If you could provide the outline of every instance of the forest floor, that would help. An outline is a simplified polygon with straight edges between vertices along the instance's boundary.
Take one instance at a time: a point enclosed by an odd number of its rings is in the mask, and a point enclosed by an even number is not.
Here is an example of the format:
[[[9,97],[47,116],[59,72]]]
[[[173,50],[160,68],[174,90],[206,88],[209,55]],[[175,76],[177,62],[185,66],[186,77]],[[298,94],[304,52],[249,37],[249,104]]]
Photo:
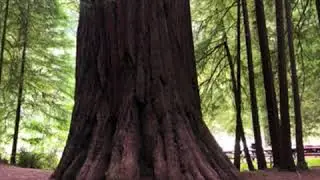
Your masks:
[[[47,180],[51,173],[51,171],[41,170],[37,169],[23,168],[6,165],[0,164],[0,180]]]
[[[281,172],[274,170],[269,170],[253,172],[243,172],[241,173],[241,177],[246,180],[319,180],[320,178],[320,167],[316,168],[314,168],[310,170],[301,172]],[[42,170],[25,168],[13,167],[14,166],[2,165],[0,163],[0,179],[3,180],[47,180],[51,173],[51,171]]]

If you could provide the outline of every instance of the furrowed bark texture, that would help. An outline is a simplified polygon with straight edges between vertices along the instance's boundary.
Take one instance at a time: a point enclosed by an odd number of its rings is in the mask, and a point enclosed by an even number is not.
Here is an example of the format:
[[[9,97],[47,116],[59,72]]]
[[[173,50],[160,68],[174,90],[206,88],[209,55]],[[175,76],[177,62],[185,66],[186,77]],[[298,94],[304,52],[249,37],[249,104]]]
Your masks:
[[[294,161],[292,155],[291,136],[290,127],[289,108],[288,97],[288,93],[287,70],[287,62],[285,52],[285,44],[284,21],[284,13],[283,0],[275,0],[276,14],[277,43],[278,59],[278,69],[279,85],[280,93],[279,91],[280,99],[280,115],[281,119],[280,124],[281,133],[280,137],[281,141],[280,145],[281,149],[280,154],[280,169],[285,170],[294,170],[295,166]]]
[[[265,17],[263,0],[255,0],[255,9],[258,32],[259,41],[262,66],[264,82],[265,94],[267,111],[268,119],[269,132],[270,136],[272,151],[273,163],[275,167],[279,167],[280,153],[280,141],[279,134],[280,136],[279,125],[279,119],[277,103],[276,98],[276,94],[274,84],[274,79],[272,69],[270,53],[269,46],[267,30],[266,25],[266,21]]]
[[[201,118],[200,106],[192,38],[189,0],[97,0],[80,3],[80,17],[78,29],[75,103],[68,140],[61,160],[51,179],[64,180],[100,180],[104,179],[111,180],[168,179],[172,180],[181,179],[209,179],[238,179],[237,172],[212,136]]]

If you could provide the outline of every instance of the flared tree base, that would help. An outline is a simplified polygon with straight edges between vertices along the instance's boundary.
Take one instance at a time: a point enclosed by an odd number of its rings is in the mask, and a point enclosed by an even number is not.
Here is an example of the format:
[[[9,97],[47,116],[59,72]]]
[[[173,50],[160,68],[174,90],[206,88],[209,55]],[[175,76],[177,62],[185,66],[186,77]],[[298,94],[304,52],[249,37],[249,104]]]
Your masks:
[[[68,180],[72,179],[83,180],[118,180],[165,179],[176,180],[180,179],[195,180],[209,180],[228,179],[233,180],[237,179],[237,175],[236,171],[213,138],[208,130],[203,123],[199,122],[193,128],[194,118],[187,112],[182,110],[168,111],[161,113],[155,113],[155,109],[150,106],[143,107],[144,111],[139,115],[139,108],[133,98],[129,98],[129,100],[122,106],[122,110],[118,117],[117,123],[114,123],[112,117],[97,116],[96,123],[93,124],[92,132],[88,132],[87,137],[90,137],[90,139],[76,141],[77,138],[71,138],[66,148],[62,159],[58,167],[52,176],[52,179],[61,180]],[[76,131],[80,135],[74,134],[74,137],[85,135],[85,131]],[[88,124],[84,124],[80,129],[88,127]]]
[[[188,0],[159,0],[155,1],[141,0],[99,0],[91,1],[81,0],[80,5],[80,11],[77,41],[76,79],[75,102],[68,139],[60,163],[51,178],[57,180],[139,180],[145,177],[156,180],[211,180],[215,179],[232,180],[237,180],[237,172],[212,136],[202,120],[200,108],[200,101],[193,47],[190,12]]]

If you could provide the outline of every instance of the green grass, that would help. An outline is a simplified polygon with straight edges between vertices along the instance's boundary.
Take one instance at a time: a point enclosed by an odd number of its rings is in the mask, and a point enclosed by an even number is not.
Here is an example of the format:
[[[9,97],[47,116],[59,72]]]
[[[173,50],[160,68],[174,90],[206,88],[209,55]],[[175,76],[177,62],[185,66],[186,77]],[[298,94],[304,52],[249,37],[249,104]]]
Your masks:
[[[308,166],[309,167],[319,167],[320,165],[320,157],[316,158],[309,158],[311,157],[307,158],[306,159]]]
[[[309,168],[316,167],[320,167],[320,157],[306,157],[306,160]],[[246,159],[242,159],[241,164],[240,171],[248,171],[248,166],[245,160]],[[257,170],[257,164],[256,159],[255,161],[253,161],[254,166]],[[268,168],[271,168],[271,166],[269,163],[267,164]],[[269,162],[268,160],[267,162]]]

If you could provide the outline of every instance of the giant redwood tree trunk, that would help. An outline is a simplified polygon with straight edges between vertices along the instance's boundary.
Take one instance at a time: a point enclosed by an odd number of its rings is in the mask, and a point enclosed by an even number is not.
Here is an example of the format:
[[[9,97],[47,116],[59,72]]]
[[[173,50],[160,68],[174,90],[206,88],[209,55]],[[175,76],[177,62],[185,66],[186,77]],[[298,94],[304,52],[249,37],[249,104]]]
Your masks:
[[[77,39],[77,54],[75,103],[68,140],[63,155],[57,168],[53,174],[51,179],[64,180],[76,179],[81,180],[100,180],[104,179],[113,180],[138,180],[147,177],[151,179],[168,179],[172,180],[181,179],[237,179],[237,172],[225,155],[202,120],[201,116],[193,47],[189,4],[189,0],[104,0],[86,1],[82,0],[80,4],[80,16]]]

